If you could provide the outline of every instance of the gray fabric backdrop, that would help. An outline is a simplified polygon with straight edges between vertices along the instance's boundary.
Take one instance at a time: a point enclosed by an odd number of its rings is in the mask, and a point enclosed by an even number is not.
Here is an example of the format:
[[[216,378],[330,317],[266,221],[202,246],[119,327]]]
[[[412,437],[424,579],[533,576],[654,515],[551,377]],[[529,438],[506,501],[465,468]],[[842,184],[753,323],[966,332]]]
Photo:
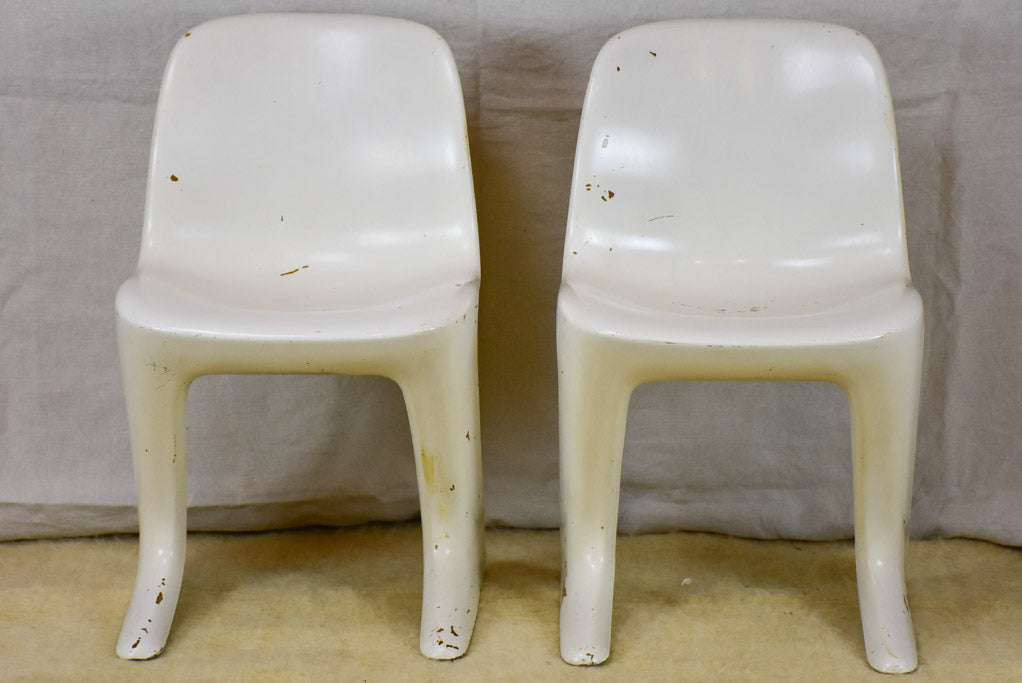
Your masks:
[[[623,28],[659,19],[721,16],[802,18],[850,25],[873,39],[886,65],[895,101],[913,276],[927,307],[927,344],[911,532],[917,537],[964,535],[1022,545],[1022,421],[1019,417],[1022,310],[1019,276],[1022,247],[1022,4],[1014,2],[668,1],[619,3],[476,0],[255,1],[0,1],[0,539],[126,531],[135,527],[134,491],[114,335],[113,296],[137,259],[151,126],[163,67],[176,38],[193,25],[217,16],[266,10],[345,11],[401,16],[435,27],[452,46],[463,80],[476,182],[483,260],[480,347],[486,510],[492,524],[551,527],[558,525],[554,313],[576,131],[590,64],[603,42]],[[840,389],[820,384],[660,383],[642,386],[632,398],[621,509],[623,531],[694,529],[767,537],[834,538],[852,534],[848,407]],[[413,464],[403,405],[395,384],[375,377],[217,377],[197,381],[190,406],[190,522],[193,529],[237,529],[411,518],[417,514]]]

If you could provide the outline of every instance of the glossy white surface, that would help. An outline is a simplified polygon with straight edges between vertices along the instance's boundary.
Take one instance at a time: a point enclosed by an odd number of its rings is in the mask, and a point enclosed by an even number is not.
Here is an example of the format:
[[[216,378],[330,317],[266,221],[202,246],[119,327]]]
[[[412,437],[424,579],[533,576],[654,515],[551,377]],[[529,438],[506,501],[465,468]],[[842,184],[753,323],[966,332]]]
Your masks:
[[[609,656],[618,496],[628,399],[637,384],[658,379],[820,380],[838,383],[847,390],[852,414],[857,575],[866,652],[871,665],[881,671],[913,671],[918,661],[904,587],[904,535],[910,501],[922,347],[922,305],[909,276],[893,111],[884,70],[873,46],[856,31],[803,21],[666,21],[631,29],[609,40],[594,63],[580,126],[558,304],[563,564],[561,654],[571,664],[599,663]]]
[[[164,650],[181,587],[186,535],[186,403],[189,384],[199,375],[234,373],[341,373],[389,375],[402,387],[411,426],[423,524],[424,586],[420,647],[427,657],[450,660],[467,652],[477,610],[483,546],[476,343],[479,255],[471,171],[460,83],[449,47],[432,29],[403,20],[347,15],[277,14],[234,17],[201,24],[181,38],[167,66],[154,129],[143,240],[137,271],[117,292],[118,334],[138,492],[140,547],[138,578],[116,651],[121,657],[144,660]]]

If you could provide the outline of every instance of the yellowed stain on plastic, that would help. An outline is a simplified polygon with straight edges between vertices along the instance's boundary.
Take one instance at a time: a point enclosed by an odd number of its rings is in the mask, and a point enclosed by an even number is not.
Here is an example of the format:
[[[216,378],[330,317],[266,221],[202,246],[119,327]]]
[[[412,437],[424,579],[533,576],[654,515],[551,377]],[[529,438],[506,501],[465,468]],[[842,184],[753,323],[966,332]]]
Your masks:
[[[421,451],[421,462],[423,475],[427,488],[433,489],[437,478],[438,460],[436,456],[431,455],[423,448]]]

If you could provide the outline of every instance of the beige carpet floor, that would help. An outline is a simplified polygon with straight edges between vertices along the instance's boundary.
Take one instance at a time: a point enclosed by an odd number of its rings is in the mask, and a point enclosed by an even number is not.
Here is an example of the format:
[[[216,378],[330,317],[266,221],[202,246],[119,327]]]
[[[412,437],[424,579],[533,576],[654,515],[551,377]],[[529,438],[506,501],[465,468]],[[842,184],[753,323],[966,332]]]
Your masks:
[[[488,561],[475,635],[468,655],[451,663],[423,660],[417,648],[422,553],[417,524],[251,534],[191,534],[185,584],[168,648],[161,657],[147,662],[120,662],[112,652],[135,573],[136,537],[0,543],[0,679],[34,681],[316,681],[685,681],[849,681],[885,679],[868,668],[862,651],[851,543],[763,542],[689,532],[620,538],[611,660],[599,667],[575,668],[562,663],[558,654],[559,541],[556,531],[487,530]],[[922,663],[911,681],[1022,681],[1022,550],[962,539],[910,543],[908,581]]]

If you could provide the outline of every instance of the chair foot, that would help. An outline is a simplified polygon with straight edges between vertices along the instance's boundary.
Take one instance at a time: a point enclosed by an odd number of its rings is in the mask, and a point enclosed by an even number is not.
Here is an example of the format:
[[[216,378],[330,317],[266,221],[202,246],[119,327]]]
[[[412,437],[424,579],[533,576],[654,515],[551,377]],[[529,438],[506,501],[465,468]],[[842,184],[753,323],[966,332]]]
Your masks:
[[[420,625],[420,652],[427,658],[437,660],[457,659],[467,653],[471,640],[478,610],[482,572],[480,558],[481,531],[474,525],[467,526],[448,535],[461,540],[457,543],[439,543],[425,555],[422,611]]]
[[[420,650],[423,656],[436,660],[449,660],[459,658],[468,652],[478,611],[480,580],[481,576],[477,560],[469,556],[472,552],[464,552],[462,563],[453,563],[445,568],[440,568],[431,563],[425,569],[428,580],[424,582],[424,598],[420,626]],[[459,550],[472,550],[473,544],[466,531],[464,545]]]
[[[474,623],[474,613],[470,611],[467,615],[461,610],[454,609],[447,612],[446,618],[435,618],[428,622],[423,621],[420,636],[420,650],[425,657],[436,660],[450,660],[458,658],[467,653],[472,634]]]
[[[146,580],[140,573],[131,602],[124,620],[115,653],[122,659],[135,660],[144,660],[156,657],[164,651],[172,624],[180,589],[180,578],[162,577]]]
[[[609,658],[609,645],[605,644],[600,646],[593,645],[587,646],[574,647],[568,644],[564,643],[562,638],[561,652],[561,656],[564,661],[569,664],[579,666],[588,666],[601,664]]]
[[[569,664],[584,666],[601,664],[609,658],[612,621],[612,579],[605,576],[596,575],[585,578],[581,585],[569,589],[566,584],[562,589],[562,598],[560,614],[560,650],[562,659]],[[573,576],[580,577],[577,564],[572,567]]]
[[[867,645],[867,658],[871,667],[880,673],[909,673],[916,670],[918,663],[917,655],[914,646],[900,652],[891,647],[890,642],[880,642],[873,646]]]
[[[868,610],[871,614],[867,617],[867,610],[863,610],[863,630],[867,659],[872,668],[883,673],[907,673],[915,670],[918,665],[917,651],[913,625],[907,602],[903,595],[900,599],[895,598],[873,606]]]
[[[481,524],[468,524],[461,528],[443,535],[459,540],[456,544],[449,541],[436,543],[425,551],[424,562],[423,600],[420,624],[420,651],[427,659],[448,660],[460,657],[468,651],[478,611],[482,572],[482,535]],[[427,533],[426,538],[433,537]]]

